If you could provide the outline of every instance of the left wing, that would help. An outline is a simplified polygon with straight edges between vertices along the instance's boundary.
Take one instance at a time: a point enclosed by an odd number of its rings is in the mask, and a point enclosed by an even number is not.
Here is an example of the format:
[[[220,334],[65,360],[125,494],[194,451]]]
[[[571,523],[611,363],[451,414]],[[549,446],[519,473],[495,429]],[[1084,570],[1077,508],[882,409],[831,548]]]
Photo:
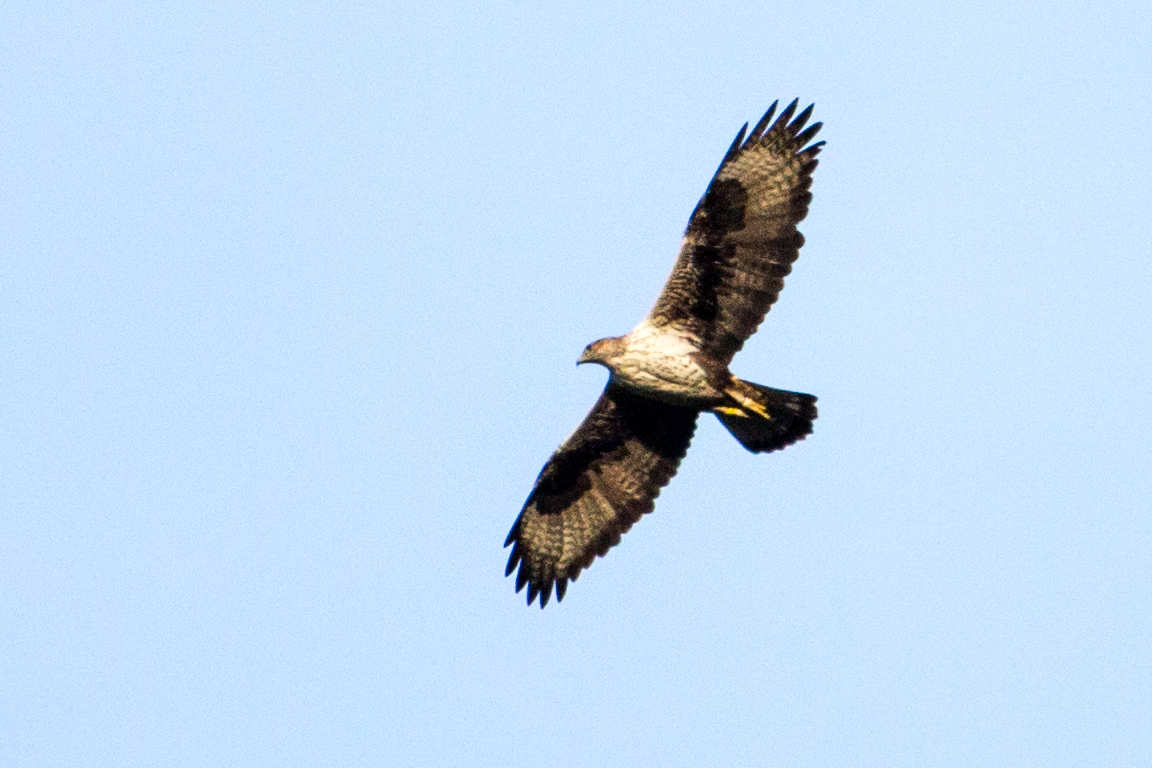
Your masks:
[[[817,123],[802,131],[813,109],[811,105],[792,120],[798,102],[793,101],[769,127],[775,108],[775,102],[745,140],[746,125],[740,131],[690,218],[675,267],[647,320],[655,326],[674,326],[693,337],[704,354],[726,366],[748,337],[754,333],[778,295],[804,240],[795,226],[808,212],[811,179],[823,141],[806,146],[822,125]]]
[[[508,576],[518,567],[516,592],[528,585],[527,601],[530,606],[539,594],[541,609],[548,603],[554,585],[558,601],[563,598],[569,580],[573,580],[599,555],[603,556],[642,515],[653,510],[655,497],[673,476],[691,441],[698,414],[695,409],[681,408],[634,395],[609,383],[590,413],[571,436],[556,451],[542,470],[504,545],[512,547],[506,570]]]

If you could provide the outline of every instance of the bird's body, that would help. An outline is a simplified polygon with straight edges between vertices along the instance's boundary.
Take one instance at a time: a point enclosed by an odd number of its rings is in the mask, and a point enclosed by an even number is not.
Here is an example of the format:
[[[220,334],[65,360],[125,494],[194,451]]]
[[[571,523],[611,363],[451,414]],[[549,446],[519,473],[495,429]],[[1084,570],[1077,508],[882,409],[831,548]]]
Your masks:
[[[770,125],[775,103],[744,140],[747,125],[740,131],[691,217],[675,267],[650,314],[630,333],[589,343],[578,361],[602,364],[611,372],[609,383],[591,412],[546,464],[504,544],[513,546],[506,573],[517,570],[517,592],[527,585],[529,605],[539,596],[542,609],[554,590],[562,600],[569,581],[615,544],[639,517],[653,509],[655,496],[674,474],[689,445],[699,412],[712,411],[744,447],[755,453],[780,449],[811,433],[816,397],[752,384],[730,374],[729,361],[758,326],[779,292],[804,240],[794,226],[807,214],[811,177],[822,142],[807,145],[821,124],[803,130],[812,106],[793,119],[795,101]]]
[[[598,362],[611,370],[614,382],[639,394],[676,405],[707,407],[722,400],[722,382],[716,381],[698,359],[699,349],[688,335],[675,329],[656,327],[646,320],[627,335],[603,340],[590,345],[591,353],[586,352],[580,362]]]

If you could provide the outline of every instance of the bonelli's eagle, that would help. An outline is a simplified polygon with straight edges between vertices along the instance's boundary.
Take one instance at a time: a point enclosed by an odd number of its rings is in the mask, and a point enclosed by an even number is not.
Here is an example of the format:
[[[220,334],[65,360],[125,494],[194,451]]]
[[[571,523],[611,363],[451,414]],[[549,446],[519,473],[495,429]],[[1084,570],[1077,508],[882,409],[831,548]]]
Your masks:
[[[567,586],[596,556],[605,554],[640,517],[654,508],[654,499],[672,477],[688,448],[700,411],[711,411],[747,450],[758,453],[784,448],[809,434],[817,414],[814,396],[774,389],[741,380],[728,371],[730,360],[757,328],[776,299],[804,241],[796,226],[807,215],[812,175],[823,142],[810,143],[822,123],[805,128],[812,105],[793,118],[798,102],[794,101],[773,121],[775,102],[750,133],[744,124],[691,216],[672,273],[648,316],[627,335],[599,340],[587,345],[577,363],[599,363],[610,370],[610,380],[591,412],[544,466],[504,545],[512,547],[505,575],[517,570],[516,591],[528,586],[527,601],[546,605],[553,591],[562,600]]]

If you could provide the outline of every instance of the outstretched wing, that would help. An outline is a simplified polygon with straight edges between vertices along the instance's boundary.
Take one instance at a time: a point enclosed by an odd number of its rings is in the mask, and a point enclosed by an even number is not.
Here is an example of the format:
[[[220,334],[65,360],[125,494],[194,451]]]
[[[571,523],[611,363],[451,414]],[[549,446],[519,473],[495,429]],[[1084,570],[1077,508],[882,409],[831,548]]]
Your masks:
[[[558,601],[563,598],[567,585],[599,555],[604,555],[641,516],[654,508],[654,499],[675,473],[692,439],[698,414],[696,410],[664,404],[628,392],[610,383],[576,431],[558,448],[539,475],[533,489],[504,544],[512,547],[505,575],[509,575],[519,566],[516,581],[517,593],[527,584],[529,606],[539,594],[541,609],[548,603],[554,584]]]
[[[823,141],[806,146],[819,130],[821,122],[802,130],[812,111],[811,105],[792,120],[798,102],[793,101],[769,127],[775,108],[775,102],[745,140],[746,125],[741,129],[692,215],[673,271],[648,318],[653,325],[678,327],[694,338],[705,355],[727,365],[749,336],[753,334],[778,296],[804,241],[796,226],[808,213],[811,179]]]

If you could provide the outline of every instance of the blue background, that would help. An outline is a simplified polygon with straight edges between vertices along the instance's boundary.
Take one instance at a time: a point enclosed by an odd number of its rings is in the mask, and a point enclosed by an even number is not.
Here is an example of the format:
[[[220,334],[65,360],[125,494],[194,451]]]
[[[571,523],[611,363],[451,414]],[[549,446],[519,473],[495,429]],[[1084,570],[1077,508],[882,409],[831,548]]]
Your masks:
[[[851,766],[1138,765],[1152,762],[1152,214],[1152,13],[1146,3],[596,3],[15,3],[0,8],[0,763],[10,766]],[[797,95],[826,125],[805,247],[780,301],[733,366],[744,379],[820,395],[820,418],[810,439],[772,456],[749,455],[709,416],[658,507],[547,610],[528,609],[503,575],[503,539],[547,456],[595,402],[606,372],[572,364],[587,341],[628,331],[647,311],[671,266],[686,219],[740,124]]]

